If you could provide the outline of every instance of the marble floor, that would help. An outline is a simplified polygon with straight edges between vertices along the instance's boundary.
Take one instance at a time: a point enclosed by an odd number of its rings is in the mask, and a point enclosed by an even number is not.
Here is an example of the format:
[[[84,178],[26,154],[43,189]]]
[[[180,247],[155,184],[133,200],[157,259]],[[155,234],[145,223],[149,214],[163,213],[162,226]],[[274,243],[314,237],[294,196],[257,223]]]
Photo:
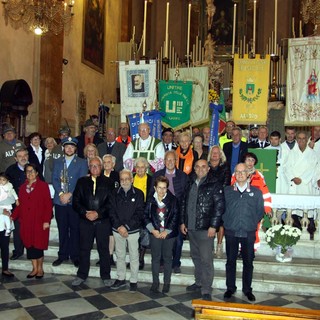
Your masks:
[[[16,274],[14,278],[2,278],[0,286],[0,319],[13,320],[36,319],[34,320],[66,319],[90,320],[101,319],[127,320],[134,319],[143,320],[147,319],[166,320],[174,320],[193,319],[193,311],[191,305],[191,300],[200,298],[200,293],[187,293],[184,286],[172,286],[169,294],[154,294],[149,291],[150,284],[144,283],[139,283],[137,293],[130,293],[128,287],[117,291],[104,287],[102,281],[96,278],[89,278],[80,287],[71,287],[74,276],[46,274],[44,278],[39,280],[33,279],[26,279],[27,272],[11,270]],[[320,310],[320,297],[260,293],[254,292],[257,299],[255,303],[260,305],[281,306],[296,308],[313,309]],[[230,302],[249,303],[241,293],[237,292]],[[213,289],[212,300],[222,301],[224,291]]]

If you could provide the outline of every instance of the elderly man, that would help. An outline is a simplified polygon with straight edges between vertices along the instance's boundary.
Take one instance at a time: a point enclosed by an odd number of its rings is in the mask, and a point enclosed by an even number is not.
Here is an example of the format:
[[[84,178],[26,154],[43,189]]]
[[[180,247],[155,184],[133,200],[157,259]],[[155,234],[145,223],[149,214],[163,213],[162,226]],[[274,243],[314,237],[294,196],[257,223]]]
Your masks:
[[[118,172],[122,170],[123,168],[123,156],[126,150],[126,148],[125,144],[117,142],[115,139],[116,139],[115,129],[113,128],[108,128],[106,132],[106,142],[104,142],[98,145],[98,149],[99,155],[102,159],[105,154],[109,154],[113,155],[116,159],[114,170]]]
[[[15,164],[15,151],[19,149],[23,149],[26,148],[26,147],[22,141],[16,139],[16,131],[14,127],[9,124],[5,123],[2,129],[3,139],[0,143],[0,172],[4,172],[9,166]]]
[[[203,300],[211,301],[212,284],[214,275],[213,260],[213,240],[220,225],[225,206],[224,194],[222,185],[216,181],[212,182],[208,176],[209,166],[207,160],[198,160],[195,164],[195,177],[189,185],[181,205],[181,225],[180,227],[182,234],[186,235],[188,232],[190,244],[190,252],[195,268],[195,283],[186,288],[187,291],[192,291],[201,290]]]
[[[123,157],[124,166],[132,171],[134,164],[134,159],[141,157],[146,158],[149,163],[153,168],[155,172],[163,167],[163,161],[165,152],[162,141],[150,136],[150,128],[147,123],[143,123],[139,125],[138,131],[139,133],[139,138],[133,141],[129,144]]]
[[[62,140],[62,145],[64,149],[64,156],[56,160],[54,164],[52,178],[52,182],[55,192],[53,202],[55,206],[55,217],[56,217],[59,234],[59,247],[58,258],[51,264],[54,266],[58,266],[62,263],[70,258],[77,268],[79,265],[79,215],[72,209],[72,197],[77,181],[81,177],[86,176],[88,172],[88,168],[87,161],[78,157],[76,153],[77,147],[77,139],[69,137]]]
[[[99,136],[97,131],[97,127],[91,118],[85,121],[83,128],[83,132],[78,136],[75,138],[78,140],[77,147],[77,153],[79,157],[84,158],[84,149],[87,144],[92,143],[96,145],[96,146],[104,142]]]
[[[152,186],[156,178],[160,176],[164,176],[168,178],[169,182],[169,186],[168,188],[173,195],[178,199],[179,204],[180,204],[185,193],[185,190],[188,183],[189,179],[188,175],[181,170],[175,167],[177,156],[176,151],[172,150],[166,152],[164,161],[165,165],[165,168],[158,171],[153,175],[153,179]],[[177,237],[176,242],[173,249],[173,258],[172,267],[175,273],[182,273],[180,268],[181,264],[180,258],[181,259],[182,248],[183,244],[183,237],[181,233]]]
[[[110,216],[112,224],[113,235],[115,240],[116,253],[117,259],[117,274],[118,278],[111,287],[113,289],[118,289],[125,286],[126,282],[125,278],[126,274],[126,249],[128,246],[129,253],[131,277],[130,278],[130,292],[136,292],[137,287],[139,264],[139,245],[140,229],[142,226],[144,211],[144,195],[142,191],[134,187],[133,186],[133,176],[131,170],[125,169],[120,172],[120,188],[114,190],[111,200],[111,207]]]
[[[248,144],[242,141],[241,139],[242,135],[242,130],[238,127],[236,127],[232,129],[232,142],[228,142],[224,144],[223,149],[224,152],[227,160],[227,162],[230,166],[231,172],[232,174],[234,171],[235,166],[240,162],[244,154],[247,153],[248,149]]]
[[[227,256],[226,271],[226,280],[227,290],[224,294],[224,298],[229,299],[236,292],[236,265],[239,247],[240,243],[243,263],[242,284],[242,291],[249,301],[255,301],[255,297],[252,292],[253,261],[254,257],[254,245],[256,237],[255,233],[258,224],[263,217],[264,213],[264,202],[262,193],[258,188],[251,186],[248,180],[249,174],[246,164],[240,162],[235,169],[235,177],[236,181],[234,185],[225,187],[225,197],[226,209],[223,217],[226,242],[226,252]]]
[[[28,164],[28,153],[27,149],[18,149],[15,153],[15,157],[16,163],[8,167],[5,173],[8,177],[14,188],[16,194],[20,194],[19,193],[20,186],[24,183],[26,179],[26,175],[24,170],[26,165]],[[24,251],[24,247],[22,241],[20,237],[20,224],[18,220],[14,221],[15,228],[13,231],[13,238],[14,248],[12,256],[10,258],[11,260],[15,260],[22,256]]]
[[[109,203],[112,191],[114,186],[111,180],[103,175],[102,170],[102,161],[100,157],[95,157],[89,160],[90,175],[79,178],[73,193],[73,209],[79,214],[80,218],[79,231],[80,229],[80,244],[79,267],[76,278],[73,280],[72,285],[77,286],[84,282],[88,277],[90,266],[90,254],[95,238],[97,245],[97,250],[99,254],[100,264],[100,276],[105,286],[110,287],[112,283],[110,276],[111,267],[110,269],[109,242],[109,235],[111,231],[111,226],[109,218]]]
[[[253,141],[248,144],[248,148],[259,148],[263,149],[270,145],[271,144],[267,141],[268,135],[268,128],[265,126],[260,126],[258,130],[258,139],[255,141]]]
[[[202,129],[203,141],[203,152],[207,154],[209,153],[210,134],[210,127],[205,127]]]
[[[310,195],[315,194],[315,170],[318,165],[318,159],[315,151],[308,146],[308,135],[304,132],[297,132],[297,139],[298,149],[291,150],[284,165],[283,169],[288,187],[288,194]],[[314,217],[316,214],[316,210],[308,210],[308,217],[310,221],[308,226],[308,230],[310,234],[310,238],[312,239],[316,228],[315,229]],[[301,228],[300,219],[303,215],[303,212],[299,210],[292,210],[292,217],[294,220],[294,226]]]
[[[219,144],[222,150],[224,145],[224,144],[228,142],[232,142],[232,129],[236,126],[234,121],[229,120],[229,121],[226,122],[226,125],[224,131],[225,131],[224,133],[220,135],[219,140]]]
[[[119,134],[117,138],[116,139],[117,142],[122,143],[126,146],[131,143],[131,137],[129,135],[129,127],[128,123],[124,122],[122,122],[121,124],[120,122],[119,133]]]

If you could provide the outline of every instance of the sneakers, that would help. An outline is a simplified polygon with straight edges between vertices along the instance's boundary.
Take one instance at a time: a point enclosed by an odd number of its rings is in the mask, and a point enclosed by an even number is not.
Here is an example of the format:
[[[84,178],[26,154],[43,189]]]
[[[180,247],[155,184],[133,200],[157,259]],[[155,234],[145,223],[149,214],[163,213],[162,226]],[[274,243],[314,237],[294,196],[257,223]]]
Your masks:
[[[191,285],[186,287],[186,291],[191,292],[193,291],[197,291],[201,289],[201,286],[200,286],[195,283]]]
[[[112,286],[111,285],[111,289],[118,289],[126,286],[126,281],[124,280],[116,280]]]
[[[113,285],[114,281],[111,279],[104,279],[103,282],[106,287],[111,287]]]
[[[135,293],[137,290],[137,283],[130,283],[130,287],[129,290],[131,293]]]
[[[223,248],[222,244],[217,243],[219,244],[217,244],[216,253],[216,257],[220,259],[222,258],[223,254]]]
[[[179,267],[174,267],[174,273],[176,274],[180,274],[181,272],[181,268]]]
[[[162,293],[168,293],[170,289],[170,284],[164,284],[163,286]]]
[[[85,280],[78,277],[76,277],[72,282],[72,286],[78,286],[82,284]]]

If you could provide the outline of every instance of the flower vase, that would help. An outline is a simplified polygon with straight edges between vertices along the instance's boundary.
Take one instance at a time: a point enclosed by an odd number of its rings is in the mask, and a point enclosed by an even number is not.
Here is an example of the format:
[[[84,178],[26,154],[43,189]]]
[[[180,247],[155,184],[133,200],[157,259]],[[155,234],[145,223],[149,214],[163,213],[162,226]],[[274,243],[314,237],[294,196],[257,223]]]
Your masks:
[[[291,262],[292,260],[293,253],[293,249],[294,248],[290,247],[287,248],[285,253],[282,253],[281,250],[281,246],[278,246],[276,249],[276,260],[280,262]]]

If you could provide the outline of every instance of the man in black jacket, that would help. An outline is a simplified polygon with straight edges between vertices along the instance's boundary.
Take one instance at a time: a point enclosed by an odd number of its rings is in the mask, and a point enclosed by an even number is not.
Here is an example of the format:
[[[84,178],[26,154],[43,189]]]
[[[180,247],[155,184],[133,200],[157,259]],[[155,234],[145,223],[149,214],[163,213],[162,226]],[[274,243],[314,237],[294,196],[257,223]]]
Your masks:
[[[102,161],[100,157],[95,157],[90,160],[89,164],[90,176],[81,177],[77,182],[73,195],[73,208],[80,216],[80,222],[79,226],[80,232],[80,244],[79,267],[76,278],[73,280],[72,285],[77,286],[84,282],[88,276],[90,267],[90,254],[94,240],[96,237],[97,249],[99,254],[100,264],[100,276],[106,286],[110,287],[112,283],[110,276],[109,234],[110,236],[111,228],[109,217],[109,204],[110,198],[114,185],[109,178],[105,177],[102,173]]]
[[[134,293],[137,289],[138,274],[139,266],[139,239],[144,213],[144,195],[142,191],[132,186],[133,180],[132,171],[125,169],[120,172],[120,188],[114,190],[111,198],[110,217],[112,225],[112,229],[115,242],[117,261],[117,274],[118,278],[111,287],[111,289],[118,289],[126,286],[126,260],[126,247],[128,246],[130,261],[130,270],[131,274],[130,279],[130,292]]]
[[[186,288],[187,291],[192,291],[201,290],[202,300],[211,300],[212,285],[214,276],[213,259],[213,240],[220,225],[222,215],[225,208],[224,194],[222,185],[217,182],[213,182],[208,178],[209,166],[207,160],[198,160],[195,164],[195,171],[196,177],[190,184],[181,206],[181,231],[185,236],[188,232],[190,244],[190,252],[195,268],[195,283]]]

